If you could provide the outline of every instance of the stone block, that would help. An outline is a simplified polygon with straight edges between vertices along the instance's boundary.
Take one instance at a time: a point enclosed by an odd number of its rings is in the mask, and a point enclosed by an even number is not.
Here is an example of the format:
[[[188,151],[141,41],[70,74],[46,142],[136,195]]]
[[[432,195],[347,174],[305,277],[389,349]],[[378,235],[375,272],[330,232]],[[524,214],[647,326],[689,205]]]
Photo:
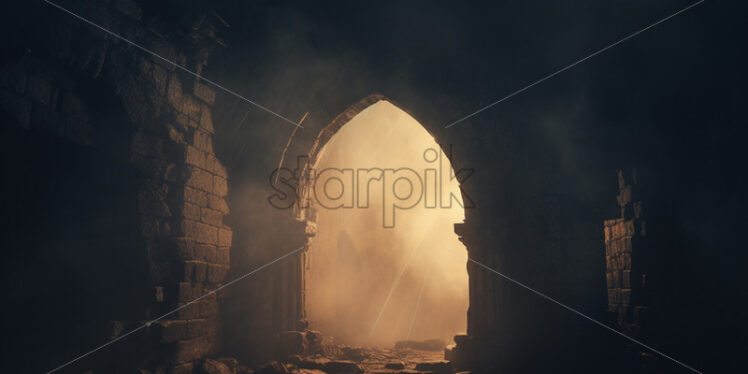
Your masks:
[[[202,283],[183,282],[178,283],[178,302],[189,302],[195,300],[203,295]]]
[[[175,116],[175,120],[178,125],[182,128],[187,129],[191,127],[189,118],[184,114],[182,113],[177,113]]]
[[[621,289],[620,296],[620,303],[625,306],[626,306],[630,305],[632,292],[631,289]]]
[[[225,168],[217,158],[213,154],[208,154],[207,158],[207,162],[208,170],[214,174],[227,179],[227,172]]]
[[[200,210],[201,214],[200,220],[204,223],[215,226],[223,226],[223,218],[224,214],[218,211],[207,208],[203,208]]]
[[[194,338],[210,336],[214,336],[218,334],[218,325],[216,319],[211,319],[201,318],[199,319],[195,319],[189,320],[188,325],[188,332],[190,338]]]
[[[221,357],[216,360],[223,363],[227,366],[232,370],[235,370],[239,366],[238,361],[236,358],[230,357]]]
[[[179,303],[177,306],[181,308],[176,314],[176,318],[187,320],[194,319],[202,317],[200,313],[200,301],[192,303],[185,305],[187,303]]]
[[[206,192],[213,192],[213,174],[212,174],[205,170],[193,166],[188,168],[188,175],[186,184],[199,190]]]
[[[622,236],[632,236],[636,234],[634,222],[633,220],[629,220],[624,222],[624,232]]]
[[[618,254],[627,253],[631,253],[632,251],[632,237],[630,236],[625,236],[620,239],[619,240],[619,247]]]
[[[202,100],[208,104],[212,106],[215,102],[216,94],[214,90],[207,85],[200,82],[196,81],[193,86],[193,92],[196,97]]]
[[[168,73],[166,69],[160,65],[154,64],[151,73],[151,78],[154,85],[159,95],[166,95],[167,85],[169,80],[168,77]]]
[[[214,176],[213,177],[213,192],[217,195],[223,197],[227,195],[228,193],[228,186],[226,178],[216,175]]]
[[[184,320],[167,320],[157,322],[152,325],[151,328],[159,342],[170,343],[188,339],[188,322]]]
[[[322,352],[323,346],[323,336],[319,331],[307,330],[305,334],[308,344],[308,354],[317,354]]]
[[[194,339],[177,342],[176,345],[174,355],[174,360],[176,363],[180,363],[197,360],[208,354],[214,353],[217,347],[217,341],[215,337],[203,337]]]
[[[208,166],[208,162],[206,160],[206,153],[200,150],[193,146],[187,145],[185,151],[185,162],[190,165],[192,165],[205,170],[211,170]]]
[[[185,201],[193,203],[202,207],[208,205],[208,196],[207,192],[199,190],[189,186],[185,186],[183,196]]]
[[[199,129],[193,130],[192,144],[197,148],[203,151],[208,153],[213,154],[212,136],[208,133]]]
[[[208,296],[204,299],[199,302],[200,309],[199,310],[199,315],[202,317],[214,317],[218,316],[218,305],[215,293]]]
[[[217,244],[219,240],[219,229],[213,226],[198,222],[186,219],[182,219],[177,224],[178,229],[177,233],[185,237],[193,239],[198,243],[209,244]]]
[[[421,372],[432,372],[438,374],[450,374],[454,373],[451,363],[448,361],[435,361],[433,362],[423,362],[416,364],[415,369]]]
[[[226,201],[225,198],[212,195],[208,195],[208,202],[207,206],[210,208],[218,211],[225,214],[229,214],[230,210]]]
[[[622,263],[620,267],[621,270],[631,270],[631,256],[629,253],[625,253],[621,255],[621,257]]]
[[[200,261],[196,261],[190,260],[184,262],[184,275],[183,280],[193,282],[203,282],[206,280],[207,268],[207,263]]]
[[[229,270],[229,265],[209,264],[207,266],[207,283],[218,284],[223,283],[225,280]]]
[[[620,287],[625,288],[630,288],[632,287],[631,276],[631,270],[622,270],[621,275],[621,280]]]
[[[619,299],[619,290],[616,288],[612,289],[608,289],[608,302],[614,304],[618,304],[620,300]]]
[[[385,369],[394,370],[402,370],[406,367],[405,366],[403,362],[387,362],[384,367]]]
[[[218,231],[218,246],[229,247],[232,245],[232,237],[233,233],[231,229],[225,228],[220,228]]]
[[[175,365],[170,369],[170,374],[193,374],[194,370],[194,364],[190,362],[191,363],[186,363]]]
[[[181,99],[181,107],[177,108],[180,111],[187,116],[190,120],[194,121],[192,126],[197,126],[199,122],[201,114],[201,108],[200,104],[196,99],[189,95],[183,95]]]
[[[192,220],[198,221],[201,217],[201,209],[198,205],[186,202],[182,204],[181,211],[177,212],[180,213],[182,217]]]
[[[212,114],[208,108],[203,108],[200,119],[199,124],[199,128],[211,134],[213,134],[215,131],[212,119]]]
[[[183,238],[176,238],[174,241],[176,245],[177,254],[180,259],[187,260],[195,259],[196,258],[195,254],[195,250],[196,244],[193,239]]]
[[[172,107],[179,112],[182,106],[182,101],[183,97],[182,88],[181,82],[176,74],[172,74],[167,87],[167,100]],[[188,116],[183,113],[179,113],[184,116],[183,120],[186,127],[188,123]],[[177,121],[181,121],[178,115],[177,117]]]
[[[364,370],[362,366],[352,361],[347,361],[342,360],[338,361],[331,361],[327,362],[324,366],[324,371],[328,373],[334,374],[338,373],[355,374],[363,374]]]
[[[208,374],[234,374],[232,369],[222,362],[216,360],[205,358],[201,365],[201,373]]]
[[[216,257],[216,252],[217,250],[215,245],[211,244],[197,243],[195,246],[194,259],[205,262],[210,263],[215,263]]]
[[[613,257],[608,255],[606,255],[606,272],[610,272],[613,271]]]
[[[263,367],[255,371],[254,374],[289,374],[292,372],[287,369],[285,365],[276,361],[272,361]]]

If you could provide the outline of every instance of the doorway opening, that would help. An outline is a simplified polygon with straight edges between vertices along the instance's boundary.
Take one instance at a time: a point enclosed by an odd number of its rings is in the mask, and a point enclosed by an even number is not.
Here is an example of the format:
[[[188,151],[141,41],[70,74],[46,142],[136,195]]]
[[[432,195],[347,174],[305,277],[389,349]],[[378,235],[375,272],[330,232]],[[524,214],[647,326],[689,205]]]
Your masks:
[[[413,117],[379,95],[369,97],[342,114],[321,132],[312,150],[306,172],[308,186],[300,185],[300,195],[306,203],[298,212],[312,236],[305,258],[303,284],[304,313],[310,328],[347,345],[388,348],[425,344],[441,352],[455,335],[466,330],[468,302],[467,252],[454,231],[454,224],[464,221],[462,197],[449,160],[433,136]]]

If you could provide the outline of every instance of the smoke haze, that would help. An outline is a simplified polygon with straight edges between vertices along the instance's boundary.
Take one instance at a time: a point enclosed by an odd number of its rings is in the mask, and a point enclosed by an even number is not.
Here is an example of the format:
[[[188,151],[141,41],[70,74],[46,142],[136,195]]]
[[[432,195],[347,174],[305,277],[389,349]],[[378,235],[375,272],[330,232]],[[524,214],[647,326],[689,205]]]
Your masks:
[[[317,233],[309,250],[306,275],[306,312],[312,327],[350,344],[384,345],[391,346],[396,340],[438,338],[449,342],[455,334],[465,330],[468,301],[467,253],[453,230],[454,223],[462,222],[464,215],[457,180],[443,179],[444,194],[452,193],[459,200],[449,208],[426,208],[423,197],[413,208],[395,211],[395,227],[389,228],[383,226],[384,202],[383,181],[372,181],[369,190],[369,206],[349,209],[326,209],[318,206]],[[380,101],[361,112],[342,128],[325,147],[316,166],[317,172],[331,168],[360,170],[374,168],[387,169],[411,168],[424,180],[425,196],[434,197],[434,183],[426,182],[425,169],[438,169],[438,161],[432,161],[440,148],[431,135],[411,116],[388,102]],[[326,184],[326,196],[347,198],[350,189],[341,189],[341,183],[331,182]],[[407,182],[394,183],[394,196],[407,196],[409,187]],[[441,160],[451,172],[447,158],[441,153]],[[316,187],[320,196],[320,181],[319,177]],[[422,192],[415,185],[413,193]]]

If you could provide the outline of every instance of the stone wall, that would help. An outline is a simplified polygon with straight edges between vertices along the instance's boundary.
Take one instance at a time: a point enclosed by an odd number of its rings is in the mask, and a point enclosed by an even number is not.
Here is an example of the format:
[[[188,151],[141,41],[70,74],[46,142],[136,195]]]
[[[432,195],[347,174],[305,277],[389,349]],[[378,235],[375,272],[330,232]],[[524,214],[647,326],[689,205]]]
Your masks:
[[[139,171],[138,208],[144,246],[132,248],[145,254],[148,268],[148,287],[141,290],[144,302],[141,314],[128,321],[113,321],[113,338],[147,321],[165,316],[147,329],[148,340],[126,338],[120,344],[131,347],[147,341],[139,364],[152,368],[174,367],[172,372],[190,372],[194,361],[219,349],[218,295],[214,293],[172,314],[163,315],[223,285],[228,270],[232,231],[222,220],[229,212],[225,198],[227,194],[227,172],[215,155],[212,143],[214,131],[211,112],[216,93],[194,77],[184,73],[169,64],[60,11],[49,25],[49,37],[33,46],[15,62],[2,68],[0,76],[0,109],[28,132],[55,135],[70,141],[103,150],[114,149],[119,142],[127,142],[123,155]],[[118,34],[192,70],[200,71],[212,47],[218,43],[213,38],[215,27],[210,18],[202,17],[188,27],[169,26],[172,32],[164,33],[158,20],[148,19],[135,1],[76,1],[65,6]],[[103,101],[122,107],[129,120],[128,128],[111,129],[99,107]],[[112,364],[123,365],[117,358],[109,357]],[[91,87],[103,87],[103,94]]]
[[[618,180],[619,192],[617,199],[622,215],[618,218],[604,221],[606,264],[606,281],[608,292],[608,311],[615,314],[615,320],[619,328],[626,333],[633,336],[639,336],[642,325],[646,323],[649,310],[647,299],[648,288],[647,279],[648,268],[646,258],[647,253],[646,240],[646,223],[643,213],[642,193],[639,174],[637,169],[618,170]]]

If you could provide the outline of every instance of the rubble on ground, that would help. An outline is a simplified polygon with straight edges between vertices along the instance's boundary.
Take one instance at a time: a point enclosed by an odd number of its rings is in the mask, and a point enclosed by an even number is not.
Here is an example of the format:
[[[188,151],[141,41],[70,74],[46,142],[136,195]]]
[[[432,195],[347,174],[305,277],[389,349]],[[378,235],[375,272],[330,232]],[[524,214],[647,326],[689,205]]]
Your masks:
[[[436,339],[431,339],[427,340],[421,341],[410,340],[400,341],[396,342],[395,347],[397,349],[402,349],[409,348],[421,350],[436,351],[441,351],[446,347],[446,343],[442,340]]]
[[[362,347],[345,345],[330,337],[324,337],[317,331],[304,330],[306,331],[286,331],[277,336],[278,349],[281,359],[254,366],[247,366],[230,357],[206,358],[195,366],[197,374],[453,374],[454,370],[450,361],[444,360],[444,342],[436,339],[421,341],[399,341],[394,348]]]

